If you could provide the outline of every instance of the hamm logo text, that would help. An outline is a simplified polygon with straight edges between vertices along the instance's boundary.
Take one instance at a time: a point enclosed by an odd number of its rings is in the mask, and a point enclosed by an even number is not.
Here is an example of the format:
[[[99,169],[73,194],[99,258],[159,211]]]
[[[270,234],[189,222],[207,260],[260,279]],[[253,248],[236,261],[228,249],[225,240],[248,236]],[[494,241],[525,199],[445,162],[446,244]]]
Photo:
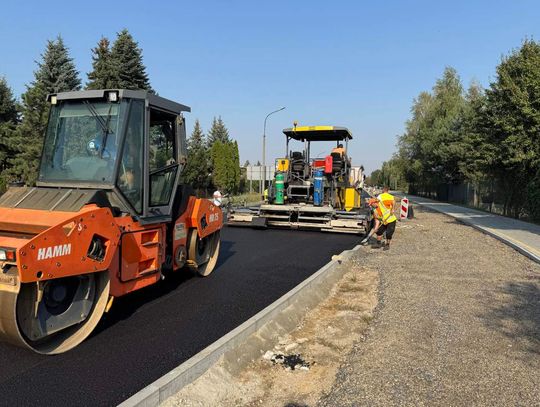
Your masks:
[[[62,256],[69,255],[71,252],[71,244],[65,244],[63,245],[59,245],[43,248],[38,249],[38,253],[37,260],[42,260]]]

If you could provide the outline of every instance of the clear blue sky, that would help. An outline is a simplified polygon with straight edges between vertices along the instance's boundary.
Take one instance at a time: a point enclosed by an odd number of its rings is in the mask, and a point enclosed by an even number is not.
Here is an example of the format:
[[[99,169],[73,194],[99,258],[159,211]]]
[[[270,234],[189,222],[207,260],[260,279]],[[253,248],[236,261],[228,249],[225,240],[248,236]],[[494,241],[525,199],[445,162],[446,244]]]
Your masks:
[[[429,90],[447,65],[456,67],[466,87],[473,78],[486,86],[494,79],[495,68],[502,56],[519,45],[524,38],[540,39],[540,4],[536,1],[337,1],[99,1],[4,1],[1,7],[0,38],[0,75],[4,75],[16,94],[20,95],[31,80],[46,41],[61,34],[69,48],[84,81],[91,66],[91,50],[102,35],[114,39],[116,32],[127,27],[141,46],[152,85],[160,95],[191,106],[193,111],[188,116],[189,130],[197,117],[206,131],[209,127],[213,116],[221,115],[233,137],[239,141],[242,162],[260,160],[263,121],[266,113],[285,105],[287,110],[270,117],[267,130],[267,162],[284,153],[284,139],[280,131],[296,120],[302,125],[328,124],[348,126],[355,137],[349,149],[355,163],[363,163],[369,171],[375,169],[395,151],[396,135],[402,133],[413,98],[422,90]]]

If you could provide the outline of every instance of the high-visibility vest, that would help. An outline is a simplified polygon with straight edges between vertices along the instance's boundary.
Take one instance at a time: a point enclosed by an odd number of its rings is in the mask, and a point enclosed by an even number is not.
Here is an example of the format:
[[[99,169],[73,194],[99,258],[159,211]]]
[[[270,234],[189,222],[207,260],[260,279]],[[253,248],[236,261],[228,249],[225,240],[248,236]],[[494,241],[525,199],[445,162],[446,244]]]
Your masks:
[[[386,192],[380,194],[377,198],[378,200],[384,204],[387,209],[392,210],[393,210],[395,202],[395,200],[394,196]]]
[[[339,156],[343,156],[345,152],[345,149],[342,147],[336,147],[332,149],[332,153],[336,153],[341,155]]]
[[[397,221],[397,219],[393,213],[393,211],[389,209],[381,202],[379,202],[377,207],[375,211],[375,215],[383,224],[384,225]]]

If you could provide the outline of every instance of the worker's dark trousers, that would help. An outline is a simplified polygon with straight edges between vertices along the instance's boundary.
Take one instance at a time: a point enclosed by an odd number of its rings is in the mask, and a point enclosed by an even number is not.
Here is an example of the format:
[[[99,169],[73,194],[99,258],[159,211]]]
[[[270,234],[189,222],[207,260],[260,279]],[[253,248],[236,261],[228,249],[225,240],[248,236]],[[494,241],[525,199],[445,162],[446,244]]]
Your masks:
[[[395,221],[385,225],[381,225],[376,233],[377,235],[378,236],[382,236],[386,231],[386,239],[391,240],[396,228],[396,221]]]

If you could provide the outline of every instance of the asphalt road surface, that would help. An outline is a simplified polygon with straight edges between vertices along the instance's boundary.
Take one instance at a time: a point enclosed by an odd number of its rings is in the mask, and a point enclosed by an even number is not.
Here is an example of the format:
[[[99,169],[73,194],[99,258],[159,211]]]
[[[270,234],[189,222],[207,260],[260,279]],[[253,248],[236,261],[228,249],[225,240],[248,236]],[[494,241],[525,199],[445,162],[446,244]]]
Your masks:
[[[359,240],[358,236],[311,232],[272,230],[264,231],[230,227],[223,230],[220,256],[216,270],[207,279],[186,274],[168,278],[160,284],[116,300],[109,314],[105,315],[92,336],[72,351],[58,356],[42,356],[8,345],[0,344],[0,405],[93,405],[115,405],[121,402],[209,345],[273,302],[316,271],[330,260],[332,255],[355,246]]]

